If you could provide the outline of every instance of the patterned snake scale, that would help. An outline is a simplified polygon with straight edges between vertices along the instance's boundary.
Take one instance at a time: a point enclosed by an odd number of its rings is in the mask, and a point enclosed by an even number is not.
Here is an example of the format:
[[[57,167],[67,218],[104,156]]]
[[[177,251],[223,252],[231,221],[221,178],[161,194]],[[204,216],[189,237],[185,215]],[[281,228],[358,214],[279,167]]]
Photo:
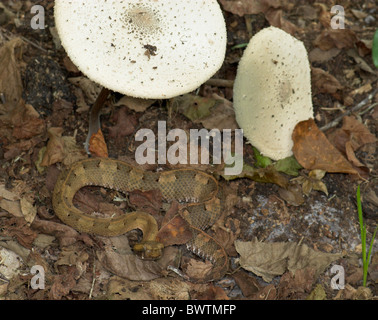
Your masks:
[[[78,190],[86,186],[100,186],[123,192],[129,192],[136,189],[144,191],[153,190],[161,190],[164,201],[171,202],[175,200],[182,204],[179,214],[188,222],[193,235],[187,246],[192,252],[212,262],[213,266],[209,273],[202,279],[188,278],[192,281],[206,282],[221,278],[226,272],[228,267],[228,257],[223,247],[214,239],[204,231],[215,223],[219,218],[223,210],[222,197],[222,190],[219,186],[217,180],[212,176],[200,171],[192,169],[181,169],[155,173],[141,170],[123,161],[99,158],[93,158],[74,163],[70,168],[63,170],[59,176],[53,192],[52,202],[55,213],[62,221],[78,231],[105,236],[114,236],[123,234],[134,229],[140,229],[143,233],[142,242],[134,246],[134,251],[144,259],[156,259],[160,257],[164,245],[156,240],[158,227],[155,219],[151,215],[141,211],[137,211],[113,218],[101,218],[88,215],[76,208],[73,204],[73,197]]]

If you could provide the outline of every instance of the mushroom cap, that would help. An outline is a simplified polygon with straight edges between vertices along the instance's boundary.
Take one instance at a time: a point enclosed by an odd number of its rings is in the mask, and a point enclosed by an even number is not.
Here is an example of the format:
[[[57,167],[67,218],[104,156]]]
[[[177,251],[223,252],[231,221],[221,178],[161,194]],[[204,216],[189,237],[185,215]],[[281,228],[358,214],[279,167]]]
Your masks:
[[[292,149],[293,145],[292,134],[297,123],[313,117],[313,111],[311,89],[311,75],[307,52],[302,42],[298,40],[279,28],[269,27],[257,33],[251,40],[242,56],[238,68],[234,86],[234,107],[237,121],[248,141],[264,155],[274,160],[282,159],[292,155]]]
[[[94,81],[111,90],[135,97],[153,99],[171,98],[194,90],[216,73],[223,63],[226,49],[226,27],[222,12],[216,0],[119,0],[115,1],[93,0],[55,0],[55,22],[63,46],[71,59],[81,71]]]

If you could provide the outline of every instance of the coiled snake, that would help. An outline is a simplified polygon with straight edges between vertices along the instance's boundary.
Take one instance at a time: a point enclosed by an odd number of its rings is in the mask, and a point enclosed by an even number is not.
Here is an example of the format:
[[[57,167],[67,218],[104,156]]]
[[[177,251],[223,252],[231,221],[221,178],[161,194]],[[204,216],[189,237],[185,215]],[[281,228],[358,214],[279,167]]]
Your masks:
[[[143,233],[143,240],[134,246],[134,251],[144,259],[159,259],[164,245],[156,240],[158,228],[155,218],[145,212],[137,211],[113,218],[101,218],[88,215],[76,208],[73,203],[73,197],[78,190],[86,186],[101,186],[123,192],[127,192],[138,189],[143,191],[152,190],[160,190],[165,201],[170,202],[175,200],[182,204],[179,214],[188,222],[193,235],[191,240],[187,243],[187,247],[197,254],[213,262],[213,267],[203,279],[189,279],[193,281],[211,281],[221,278],[227,270],[228,264],[227,254],[222,246],[204,231],[215,223],[219,218],[222,212],[222,191],[214,177],[201,171],[190,169],[180,169],[157,173],[144,171],[122,161],[105,158],[92,158],[75,163],[69,168],[62,171],[54,188],[52,202],[55,213],[63,222],[82,232],[107,236],[114,236],[123,234],[133,229],[140,229]]]

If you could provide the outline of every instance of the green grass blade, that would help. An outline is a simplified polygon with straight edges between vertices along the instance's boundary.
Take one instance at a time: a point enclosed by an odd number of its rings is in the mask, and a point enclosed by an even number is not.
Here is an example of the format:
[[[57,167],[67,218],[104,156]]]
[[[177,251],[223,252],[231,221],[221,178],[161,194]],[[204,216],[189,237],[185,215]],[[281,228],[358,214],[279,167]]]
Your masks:
[[[366,260],[366,226],[364,226],[363,217],[362,207],[360,193],[360,187],[358,184],[356,199],[357,197],[357,205],[358,213],[360,228],[361,237],[362,251],[363,263],[365,266]]]
[[[364,226],[363,220],[363,216],[361,200],[360,193],[360,187],[358,184],[356,196],[357,202],[357,207],[359,220],[361,237],[362,252],[363,270],[363,286],[366,286],[367,278],[367,273],[368,263],[366,259],[366,226]]]
[[[356,195],[357,201],[357,207],[360,227],[361,239],[362,250],[363,270],[363,286],[367,287],[366,286],[367,282],[367,278],[368,268],[374,242],[378,229],[378,224],[376,227],[371,240],[368,253],[366,251],[366,241],[367,229],[363,221],[363,216],[361,200],[360,195],[360,186],[358,186]]]
[[[242,49],[248,46],[248,43],[241,43],[243,44],[239,44],[232,47],[231,50],[240,49]]]
[[[357,197],[357,206],[359,221],[360,226],[361,240],[362,242],[363,225],[363,220],[362,207],[360,195],[360,185],[358,185],[357,190],[356,199]]]
[[[367,258],[367,261],[369,264],[371,255],[374,242],[378,228],[378,224],[376,227],[372,238],[371,241],[369,248],[369,250]]]

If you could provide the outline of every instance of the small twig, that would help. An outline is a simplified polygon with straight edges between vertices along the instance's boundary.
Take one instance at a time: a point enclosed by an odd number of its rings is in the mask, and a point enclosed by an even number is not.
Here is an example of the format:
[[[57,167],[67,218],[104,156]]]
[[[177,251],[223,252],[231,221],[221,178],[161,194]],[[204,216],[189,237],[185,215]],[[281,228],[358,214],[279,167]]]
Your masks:
[[[179,276],[186,280],[189,280],[189,277],[183,273],[180,269],[175,267],[171,265],[168,265],[167,268],[167,270],[171,271],[175,273]]]
[[[205,85],[206,84],[212,86],[219,87],[232,88],[234,84],[234,80],[218,79],[213,78],[206,81]]]
[[[22,39],[25,42],[42,51],[45,53],[48,53],[48,50],[45,49],[37,44],[26,38],[24,36],[16,35],[13,33],[9,31],[2,27],[0,27],[1,31],[5,33],[5,38],[6,36],[9,41],[12,37],[18,37]]]
[[[0,273],[0,281],[5,283],[9,283],[11,281],[7,279],[4,275]]]
[[[378,92],[378,88],[377,88],[371,93],[363,100],[355,106],[349,110],[326,125],[320,128],[321,131],[325,131],[338,125],[339,123],[344,117],[349,115],[359,110],[369,103],[369,101],[373,99],[373,98]]]
[[[44,53],[48,53],[48,50],[45,49],[37,44],[26,38],[22,36],[20,36],[21,39],[37,49],[38,49],[44,52]]]
[[[94,262],[93,267],[93,276],[92,283],[89,295],[89,299],[92,299],[92,296],[93,292],[96,279],[96,273],[95,275],[96,269],[96,265]]]
[[[377,106],[378,106],[378,103],[375,103],[369,106],[369,107],[359,113],[360,115],[361,116],[367,113]]]

